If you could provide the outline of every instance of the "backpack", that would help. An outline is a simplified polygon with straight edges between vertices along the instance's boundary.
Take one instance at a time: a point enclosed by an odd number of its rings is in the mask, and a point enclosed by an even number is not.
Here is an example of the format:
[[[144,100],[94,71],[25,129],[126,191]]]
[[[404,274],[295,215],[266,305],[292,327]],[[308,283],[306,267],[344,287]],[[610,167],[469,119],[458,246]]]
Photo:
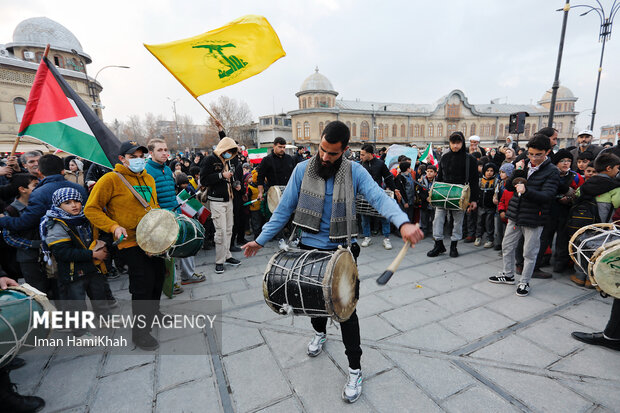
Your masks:
[[[567,227],[569,238],[579,229],[592,224],[602,222],[599,216],[597,203],[595,199],[588,199],[578,198],[575,204],[570,208],[567,223]]]

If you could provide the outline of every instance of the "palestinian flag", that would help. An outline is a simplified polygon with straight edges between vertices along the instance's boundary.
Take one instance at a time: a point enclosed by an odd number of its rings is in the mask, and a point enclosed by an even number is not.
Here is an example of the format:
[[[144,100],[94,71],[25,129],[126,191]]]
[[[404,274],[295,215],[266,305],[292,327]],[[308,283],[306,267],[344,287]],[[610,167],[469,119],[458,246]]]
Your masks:
[[[419,161],[427,164],[431,164],[435,166],[436,167],[438,167],[438,163],[434,156],[432,148],[432,143],[430,143],[420,157]]]
[[[204,224],[211,214],[209,210],[204,207],[200,201],[199,201],[185,190],[178,193],[177,196],[177,201],[179,202],[181,211],[182,213],[190,218],[195,218],[199,220],[201,224]]]
[[[261,163],[262,159],[268,155],[269,149],[267,148],[259,148],[257,149],[248,149],[248,157],[249,161],[253,164],[257,164]]]
[[[105,125],[89,107],[68,84],[46,57],[43,57],[37,72],[20,126],[18,136],[29,136],[49,144],[66,152],[83,158],[95,163],[112,168],[117,161],[120,141]]]

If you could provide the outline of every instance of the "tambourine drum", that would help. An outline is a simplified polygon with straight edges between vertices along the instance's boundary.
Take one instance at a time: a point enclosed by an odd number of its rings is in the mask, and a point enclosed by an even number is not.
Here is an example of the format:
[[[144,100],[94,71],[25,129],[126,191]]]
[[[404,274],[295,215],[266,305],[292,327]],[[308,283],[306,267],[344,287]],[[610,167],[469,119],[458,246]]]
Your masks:
[[[271,258],[266,268],[263,281],[263,292],[266,303],[272,310],[280,314],[287,314],[291,313],[313,317],[330,317],[337,321],[342,322],[348,320],[355,309],[359,296],[359,284],[357,268],[353,257],[348,249],[340,248],[335,251],[301,250],[281,250]]]
[[[382,217],[382,215],[372,207],[362,194],[357,194],[356,199],[355,211],[357,215],[362,215],[378,217]],[[385,192],[388,197],[394,198],[394,192],[386,188]]]
[[[273,213],[277,207],[280,202],[283,193],[286,187],[284,186],[271,186],[267,193],[267,205],[270,212]]]
[[[44,294],[26,284],[18,287],[10,287],[6,290],[0,290],[0,368],[6,365],[19,353],[20,349],[26,349],[34,347],[36,339],[47,339],[52,330],[41,325],[34,329],[34,313],[41,313],[56,310]]]
[[[610,223],[598,223],[583,227],[577,230],[571,238],[568,245],[570,258],[588,275],[593,286],[612,296],[620,298],[620,227]]]
[[[461,210],[465,211],[469,205],[470,201],[470,190],[469,185],[452,184],[441,182],[434,182],[430,190],[431,206],[452,210]]]
[[[153,209],[144,216],[139,223],[136,229],[136,239],[139,246],[146,252],[153,255],[182,258],[196,255],[202,247],[205,234],[204,228],[198,221],[183,215],[177,215],[170,211],[162,209]]]

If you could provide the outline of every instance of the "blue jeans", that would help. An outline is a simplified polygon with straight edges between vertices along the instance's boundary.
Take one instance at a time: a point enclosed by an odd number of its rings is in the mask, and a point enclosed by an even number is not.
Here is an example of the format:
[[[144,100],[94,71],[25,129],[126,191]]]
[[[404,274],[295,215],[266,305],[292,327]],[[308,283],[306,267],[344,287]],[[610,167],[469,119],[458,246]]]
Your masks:
[[[365,215],[361,215],[362,230],[364,237],[371,237],[371,232],[370,223],[372,217]],[[386,218],[380,218],[382,226],[382,232],[384,237],[388,238],[391,232],[390,223]]]

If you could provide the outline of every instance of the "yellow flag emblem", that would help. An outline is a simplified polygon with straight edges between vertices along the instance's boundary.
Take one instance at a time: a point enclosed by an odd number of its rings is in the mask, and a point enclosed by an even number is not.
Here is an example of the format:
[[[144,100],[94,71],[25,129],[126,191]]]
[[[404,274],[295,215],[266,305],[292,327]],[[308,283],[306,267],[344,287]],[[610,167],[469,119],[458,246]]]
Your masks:
[[[207,93],[236,83],[262,72],[274,62],[286,54],[277,35],[265,17],[256,15],[246,15],[222,27],[194,37],[162,44],[145,46],[188,91],[196,98]]]

